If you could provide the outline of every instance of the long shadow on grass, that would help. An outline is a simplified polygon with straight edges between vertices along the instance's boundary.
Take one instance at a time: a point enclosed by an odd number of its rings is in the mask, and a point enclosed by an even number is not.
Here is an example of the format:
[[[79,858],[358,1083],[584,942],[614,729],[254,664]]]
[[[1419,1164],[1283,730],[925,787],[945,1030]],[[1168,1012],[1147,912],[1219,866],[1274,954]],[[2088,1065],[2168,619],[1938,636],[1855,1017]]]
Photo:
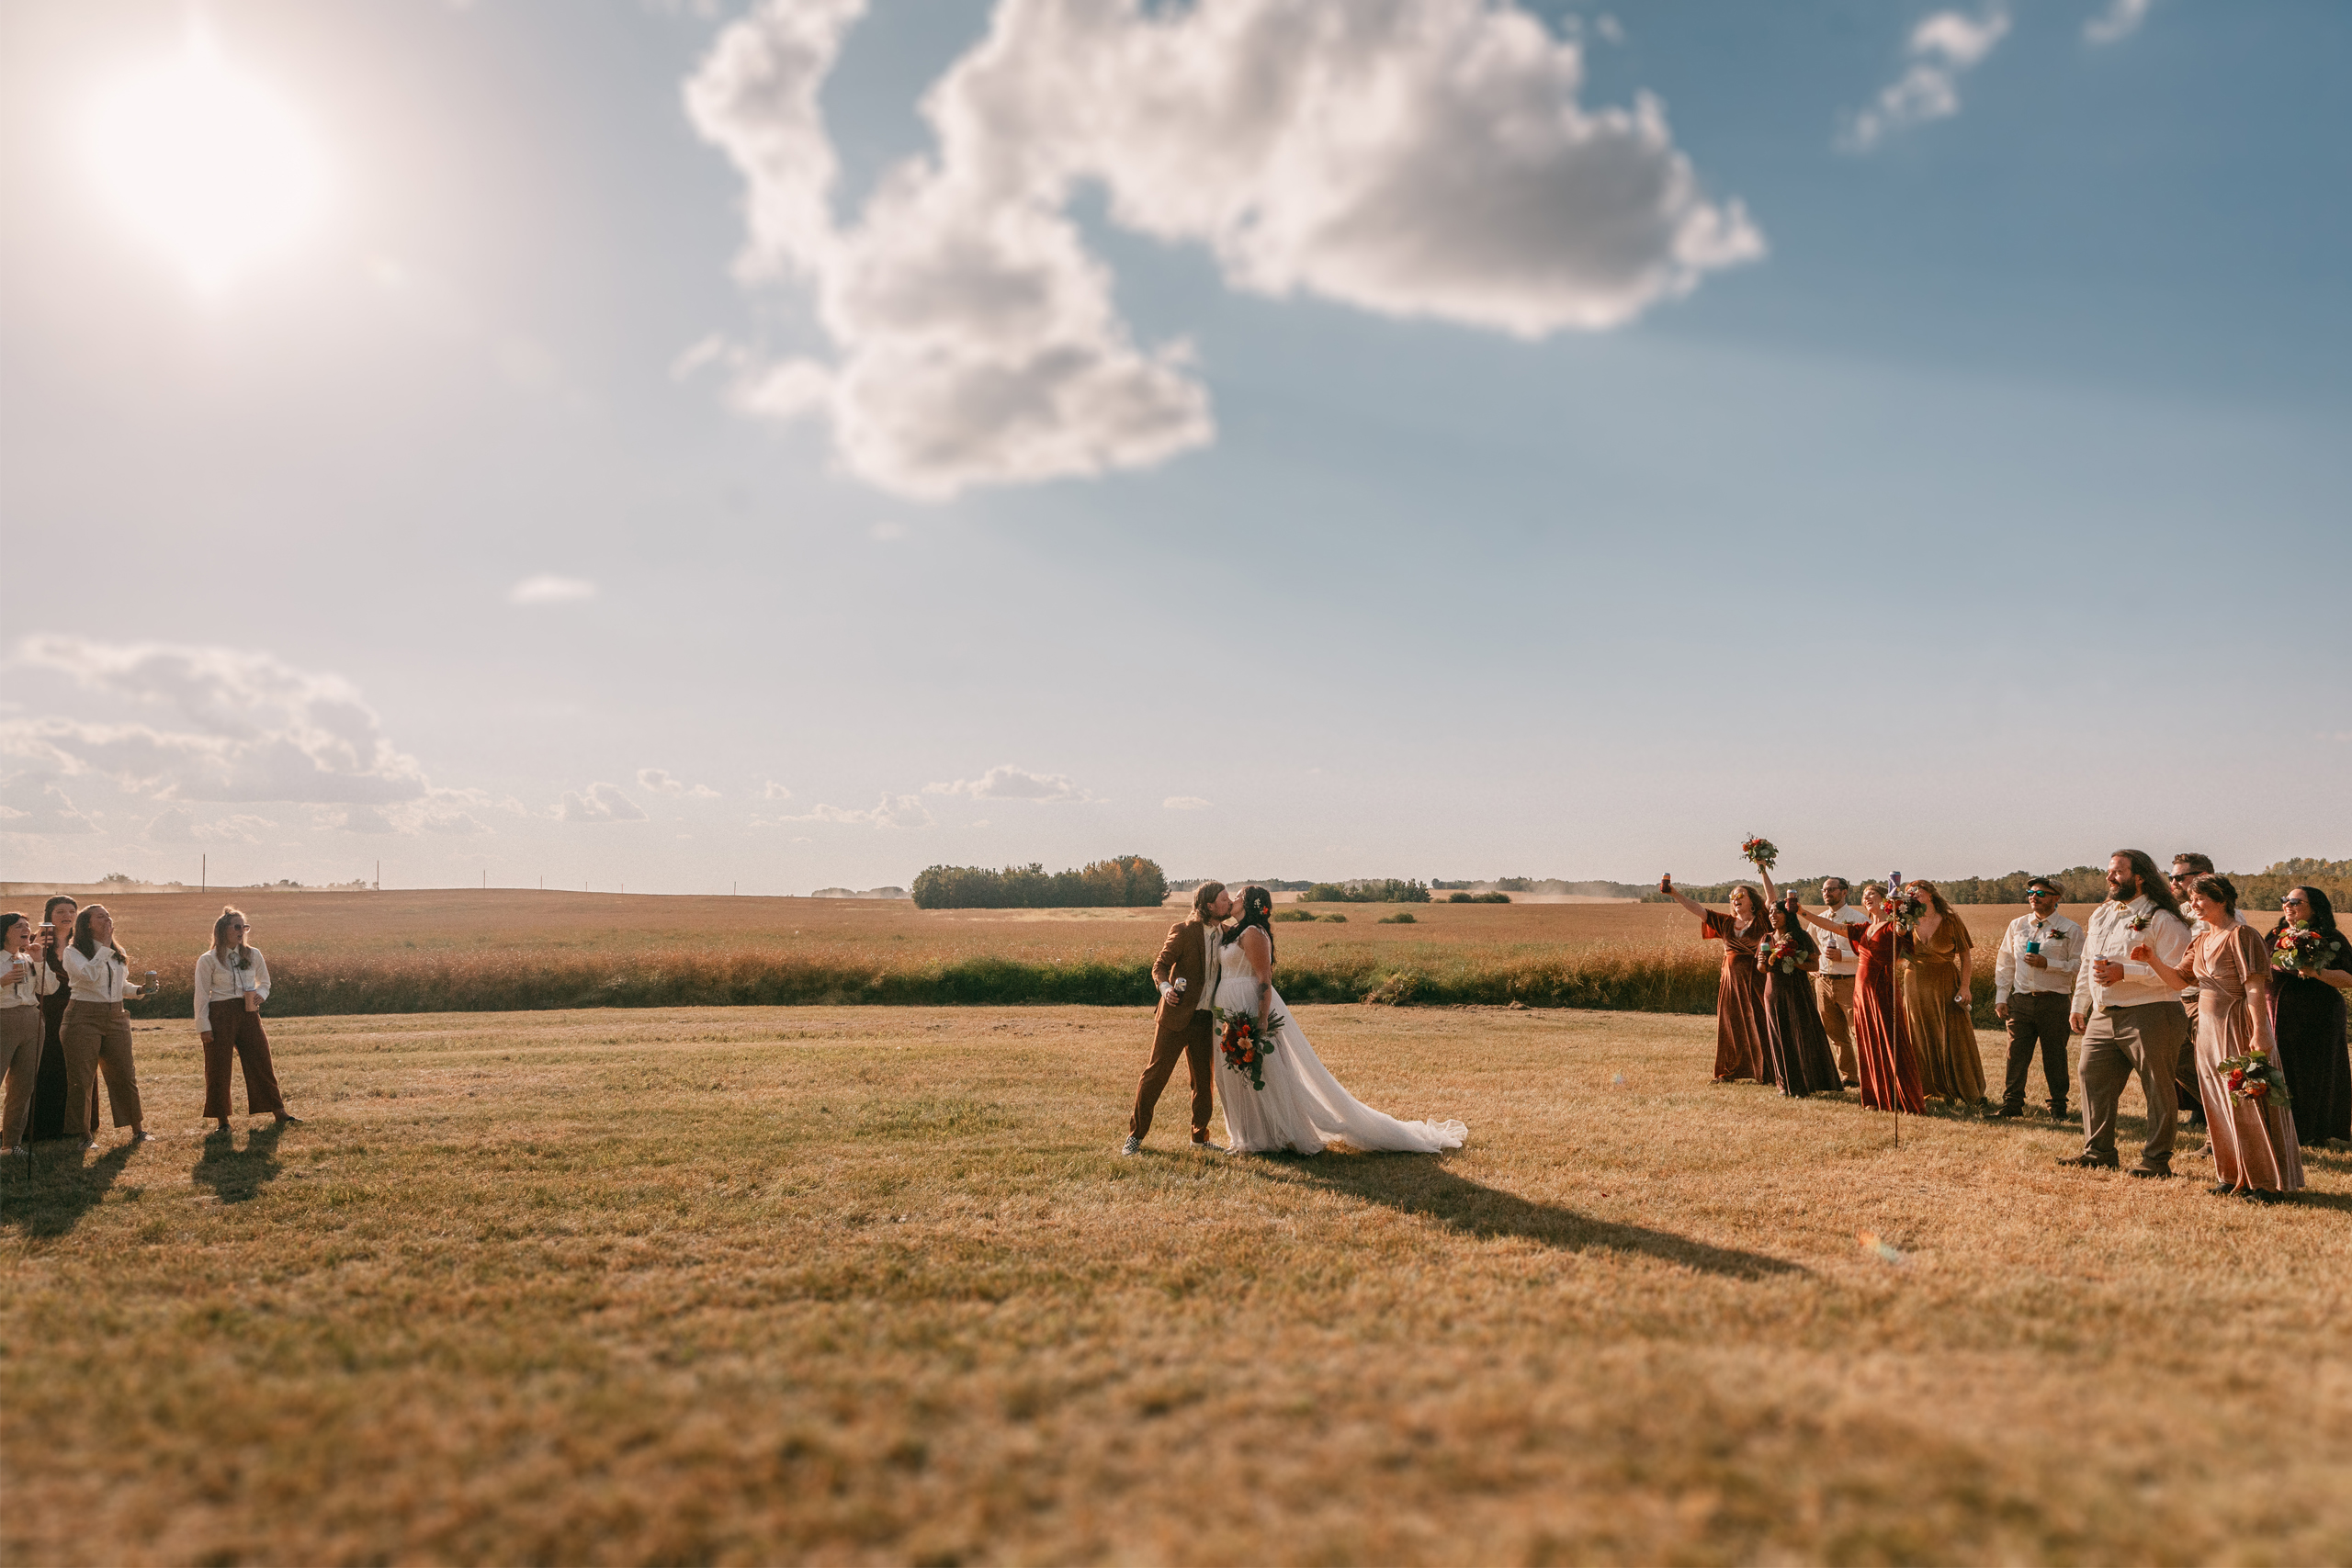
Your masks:
[[[235,1149],[232,1134],[215,1133],[206,1137],[203,1156],[191,1175],[197,1183],[212,1188],[220,1202],[225,1205],[247,1201],[257,1196],[262,1186],[277,1178],[282,1167],[275,1153],[283,1131],[283,1123],[273,1122],[251,1132],[244,1150]]]
[[[99,1205],[128,1163],[135,1146],[127,1143],[116,1145],[93,1161],[84,1163],[84,1152],[75,1141],[62,1138],[34,1145],[28,1169],[21,1160],[5,1167],[0,1187],[0,1229],[13,1228],[28,1238],[54,1238],[70,1233],[86,1213]]]
[[[1604,1221],[1559,1205],[1535,1202],[1454,1174],[1432,1158],[1327,1154],[1311,1158],[1283,1159],[1266,1168],[1268,1177],[1276,1174],[1436,1221],[1453,1230],[1477,1236],[1517,1236],[1570,1251],[1602,1249],[1644,1255],[1714,1274],[1749,1280],[1808,1272],[1801,1266],[1768,1256],[1713,1246],[1679,1234]]]

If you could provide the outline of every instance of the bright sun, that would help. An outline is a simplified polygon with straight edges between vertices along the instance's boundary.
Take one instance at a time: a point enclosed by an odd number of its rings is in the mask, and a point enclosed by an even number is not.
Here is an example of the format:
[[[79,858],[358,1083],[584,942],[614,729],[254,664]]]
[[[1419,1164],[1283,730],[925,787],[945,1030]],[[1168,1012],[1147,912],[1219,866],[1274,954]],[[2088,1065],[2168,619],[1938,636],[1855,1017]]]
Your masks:
[[[306,129],[268,89],[228,66],[206,39],[198,39],[175,60],[121,80],[103,95],[90,121],[88,148],[99,192],[115,213],[177,265],[200,292],[217,292],[236,274],[297,239],[317,215],[326,192],[324,163]]]

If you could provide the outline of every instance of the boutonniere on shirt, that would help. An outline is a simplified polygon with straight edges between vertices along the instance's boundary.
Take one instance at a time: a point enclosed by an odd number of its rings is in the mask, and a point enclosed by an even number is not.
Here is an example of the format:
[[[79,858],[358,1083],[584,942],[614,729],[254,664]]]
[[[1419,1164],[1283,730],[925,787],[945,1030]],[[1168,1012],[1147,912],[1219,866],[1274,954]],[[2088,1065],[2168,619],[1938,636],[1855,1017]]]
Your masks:
[[[2152,921],[2154,911],[2151,909],[2127,920],[2126,925],[2128,930],[2135,933],[2143,932]]]

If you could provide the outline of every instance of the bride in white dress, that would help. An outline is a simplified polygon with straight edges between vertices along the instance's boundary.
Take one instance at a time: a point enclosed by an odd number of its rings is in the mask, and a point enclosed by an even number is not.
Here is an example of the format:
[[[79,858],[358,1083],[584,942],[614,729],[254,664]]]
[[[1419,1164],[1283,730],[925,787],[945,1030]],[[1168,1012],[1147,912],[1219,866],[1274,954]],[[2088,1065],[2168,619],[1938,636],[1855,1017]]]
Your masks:
[[[1467,1130],[1462,1122],[1401,1121],[1355,1100],[1323,1065],[1272,987],[1273,942],[1270,925],[1271,896],[1263,887],[1250,886],[1243,892],[1239,921],[1224,937],[1215,1005],[1226,1014],[1271,1022],[1271,1050],[1260,1064],[1264,1088],[1253,1089],[1248,1072],[1227,1065],[1219,1049],[1215,1075],[1232,1153],[1263,1153],[1284,1150],[1313,1156],[1338,1143],[1357,1150],[1432,1153],[1463,1146]]]

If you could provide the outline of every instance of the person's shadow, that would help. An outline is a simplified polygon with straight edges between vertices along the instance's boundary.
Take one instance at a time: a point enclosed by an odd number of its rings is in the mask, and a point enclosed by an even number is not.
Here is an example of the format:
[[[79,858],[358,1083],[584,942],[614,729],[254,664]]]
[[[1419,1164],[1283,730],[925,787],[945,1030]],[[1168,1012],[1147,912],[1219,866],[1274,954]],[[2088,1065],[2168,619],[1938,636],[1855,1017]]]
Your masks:
[[[220,1202],[225,1205],[247,1201],[257,1196],[263,1185],[276,1179],[282,1167],[275,1153],[285,1126],[275,1121],[252,1132],[243,1151],[235,1147],[232,1133],[213,1132],[206,1136],[202,1157],[191,1175],[196,1183],[211,1188]]]
[[[32,1151],[29,1160],[0,1162],[0,1229],[14,1229],[27,1238],[51,1239],[70,1233],[86,1213],[99,1205],[130,1159],[135,1145],[120,1143],[85,1164],[79,1143],[69,1138],[25,1145]]]
[[[1602,1220],[1557,1204],[1541,1203],[1456,1175],[1433,1157],[1331,1153],[1311,1157],[1272,1157],[1260,1167],[1269,1179],[1300,1181],[1435,1221],[1453,1230],[1475,1236],[1516,1236],[1577,1253],[1596,1248],[1643,1255],[1718,1275],[1747,1280],[1807,1273],[1801,1266],[1769,1256],[1711,1245],[1676,1233]]]

